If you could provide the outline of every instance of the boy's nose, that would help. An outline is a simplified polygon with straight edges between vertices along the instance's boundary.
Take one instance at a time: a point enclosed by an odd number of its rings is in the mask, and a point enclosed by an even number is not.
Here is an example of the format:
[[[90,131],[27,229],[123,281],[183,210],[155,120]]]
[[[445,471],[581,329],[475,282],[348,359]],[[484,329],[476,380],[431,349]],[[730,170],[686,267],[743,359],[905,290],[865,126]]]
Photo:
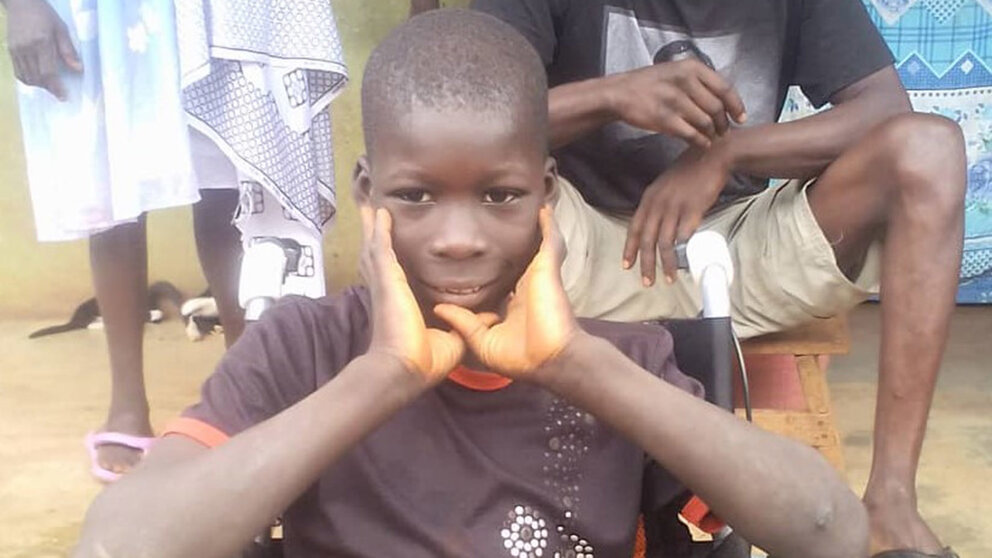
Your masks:
[[[454,259],[469,259],[484,254],[487,248],[487,242],[481,228],[480,220],[469,211],[454,209],[439,217],[434,226],[437,227],[430,248],[432,255],[443,258]]]

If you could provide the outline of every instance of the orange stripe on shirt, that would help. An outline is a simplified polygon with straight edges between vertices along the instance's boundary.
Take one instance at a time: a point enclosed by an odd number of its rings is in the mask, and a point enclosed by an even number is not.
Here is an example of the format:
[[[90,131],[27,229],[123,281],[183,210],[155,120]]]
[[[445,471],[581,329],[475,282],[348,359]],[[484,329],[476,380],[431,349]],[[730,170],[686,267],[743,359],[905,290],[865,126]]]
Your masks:
[[[189,417],[180,417],[170,422],[161,436],[164,437],[171,435],[181,435],[191,439],[209,448],[214,448],[226,442],[229,438],[229,436],[215,427],[205,422]]]
[[[493,373],[473,370],[463,366],[458,366],[448,375],[448,379],[466,388],[477,391],[496,391],[508,386],[512,383],[512,379]]]
[[[681,514],[686,520],[700,528],[703,531],[710,534],[715,534],[722,530],[727,524],[712,512],[707,504],[701,500],[698,496],[693,495],[683,508]]]

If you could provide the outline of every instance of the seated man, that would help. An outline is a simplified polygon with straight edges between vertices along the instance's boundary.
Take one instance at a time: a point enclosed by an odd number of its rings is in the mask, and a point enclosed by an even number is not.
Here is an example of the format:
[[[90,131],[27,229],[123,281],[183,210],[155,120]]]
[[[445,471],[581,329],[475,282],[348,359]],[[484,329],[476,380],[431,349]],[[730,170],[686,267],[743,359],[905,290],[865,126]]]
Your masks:
[[[675,369],[670,337],[659,327],[574,319],[560,280],[561,241],[548,206],[558,194],[555,162],[547,156],[547,84],[537,54],[511,27],[490,16],[456,9],[416,17],[393,32],[372,54],[365,72],[362,95],[367,154],[356,166],[354,186],[366,232],[361,267],[368,286],[321,300],[285,298],[247,331],[204,385],[201,402],[189,409],[135,471],[101,494],[89,510],[76,557],[230,557],[282,515],[287,556],[417,556],[530,557],[574,555],[630,557],[638,516],[674,524],[674,514],[659,516],[687,488],[702,498],[745,537],[782,557],[862,557],[867,550],[867,519],[860,501],[813,450],[758,429],[699,399],[699,386]],[[668,546],[649,540],[665,556],[678,556],[676,541]]]
[[[962,244],[965,159],[962,134],[956,124],[941,117],[911,114],[909,100],[892,66],[892,57],[858,0],[778,0],[729,2],[709,0],[586,0],[474,0],[474,7],[510,22],[537,47],[550,79],[550,137],[564,179],[555,213],[569,248],[561,279],[578,316],[631,321],[697,314],[701,302],[690,278],[676,272],[674,246],[701,227],[727,235],[738,278],[731,292],[735,329],[742,338],[785,329],[812,319],[837,315],[882,290],[882,336],[873,465],[864,498],[869,513],[873,552],[900,549],[911,555],[950,555],[917,513],[915,478],[932,395],[954,303]],[[831,102],[833,109],[798,121],[776,124],[788,86],[798,84],[816,107]],[[794,179],[768,190],[768,177]],[[660,271],[668,284],[653,285]]]

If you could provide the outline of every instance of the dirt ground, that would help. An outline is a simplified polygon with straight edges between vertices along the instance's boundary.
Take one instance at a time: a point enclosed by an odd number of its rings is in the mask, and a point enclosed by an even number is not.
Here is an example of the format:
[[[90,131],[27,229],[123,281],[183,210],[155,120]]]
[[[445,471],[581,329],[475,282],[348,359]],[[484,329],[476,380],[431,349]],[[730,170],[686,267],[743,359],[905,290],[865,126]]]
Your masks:
[[[88,503],[98,493],[99,485],[89,477],[82,439],[86,432],[102,423],[108,396],[108,368],[102,331],[79,331],[37,340],[26,340],[28,332],[48,324],[36,321],[0,321],[0,461],[0,558],[63,557],[74,544]],[[955,317],[952,339],[934,406],[919,477],[920,507],[937,532],[965,558],[992,557],[992,336],[992,308],[960,308]],[[829,374],[837,422],[844,439],[849,481],[856,490],[862,489],[869,470],[877,335],[878,307],[866,306],[853,313],[851,321],[853,343],[851,355],[834,359]],[[172,321],[146,328],[146,373],[155,427],[160,428],[186,406],[196,400],[199,385],[223,353],[223,342],[218,335],[198,344],[187,341],[178,322]]]

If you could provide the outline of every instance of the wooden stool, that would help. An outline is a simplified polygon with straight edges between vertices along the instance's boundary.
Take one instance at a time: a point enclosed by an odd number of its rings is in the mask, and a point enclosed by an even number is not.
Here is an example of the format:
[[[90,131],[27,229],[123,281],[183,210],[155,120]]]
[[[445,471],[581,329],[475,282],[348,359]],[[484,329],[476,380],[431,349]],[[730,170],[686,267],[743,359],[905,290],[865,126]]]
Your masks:
[[[815,448],[839,471],[843,473],[845,468],[841,442],[833,419],[829,388],[826,381],[825,365],[829,355],[844,354],[849,351],[849,337],[845,317],[818,320],[789,331],[765,335],[743,341],[742,347],[745,358],[754,355],[790,355],[795,357],[795,367],[805,404],[805,410],[753,409],[754,423],[763,428],[797,440]],[[745,411],[738,409],[738,415],[743,416]]]

